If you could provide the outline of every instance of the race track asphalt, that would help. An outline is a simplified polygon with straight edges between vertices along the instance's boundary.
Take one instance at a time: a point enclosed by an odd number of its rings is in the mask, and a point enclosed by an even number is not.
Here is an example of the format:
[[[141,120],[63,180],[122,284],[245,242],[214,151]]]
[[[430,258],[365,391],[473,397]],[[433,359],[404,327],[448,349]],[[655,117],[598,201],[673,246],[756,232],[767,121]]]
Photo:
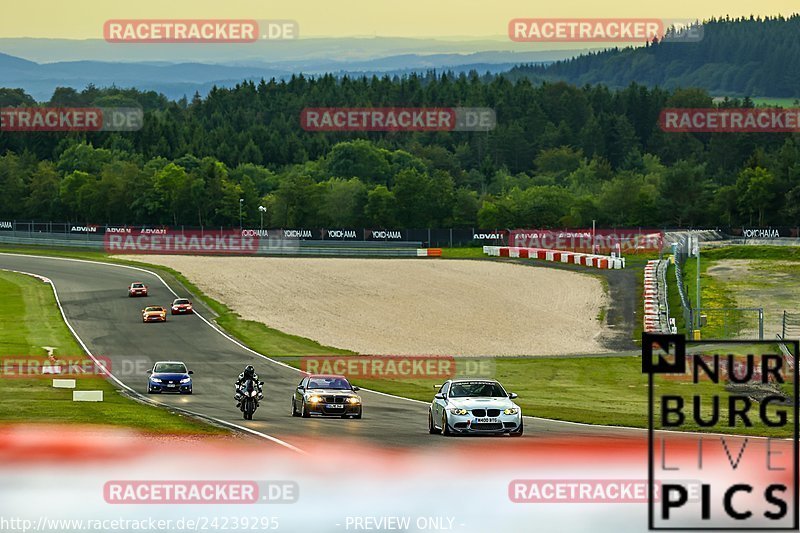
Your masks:
[[[147,369],[157,360],[183,360],[194,373],[194,395],[149,395],[155,401],[246,428],[302,449],[304,443],[351,439],[389,447],[468,446],[475,442],[485,442],[488,437],[452,439],[429,434],[427,430],[427,404],[362,390],[364,413],[363,419],[303,419],[290,417],[290,397],[302,377],[299,371],[254,353],[221,333],[217,328],[196,315],[169,316],[166,323],[142,324],[140,310],[146,305],[170,305],[175,296],[155,273],[102,263],[0,253],[0,268],[38,274],[51,279],[57,290],[65,315],[79,337],[93,354],[110,358],[112,372],[120,381],[141,394],[146,394]],[[633,429],[592,426],[526,417],[524,438],[492,437],[500,447],[513,447],[546,437],[645,438],[646,432]],[[244,421],[233,400],[233,382],[246,364],[253,364],[265,384],[265,397],[252,421]],[[133,281],[141,281],[149,285],[150,295],[146,298],[128,298],[126,288]],[[183,287],[172,281],[172,290],[182,297],[191,297]],[[210,320],[213,313],[195,301],[199,314]]]

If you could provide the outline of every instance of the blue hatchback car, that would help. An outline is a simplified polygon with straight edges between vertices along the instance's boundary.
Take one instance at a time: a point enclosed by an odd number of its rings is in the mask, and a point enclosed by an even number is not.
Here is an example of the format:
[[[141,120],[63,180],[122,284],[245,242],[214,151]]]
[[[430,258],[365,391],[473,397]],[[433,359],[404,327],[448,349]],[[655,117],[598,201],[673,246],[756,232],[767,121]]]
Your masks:
[[[175,392],[183,394],[192,394],[192,371],[187,369],[186,365],[182,362],[176,361],[164,361],[160,362],[156,362],[149,376],[147,393]]]

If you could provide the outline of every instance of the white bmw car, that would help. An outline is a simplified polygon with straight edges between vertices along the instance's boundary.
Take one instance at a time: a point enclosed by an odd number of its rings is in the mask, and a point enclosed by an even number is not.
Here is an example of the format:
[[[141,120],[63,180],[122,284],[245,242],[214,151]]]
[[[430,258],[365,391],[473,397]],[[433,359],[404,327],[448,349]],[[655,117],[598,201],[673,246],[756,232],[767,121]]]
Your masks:
[[[521,408],[512,401],[518,395],[506,392],[500,383],[494,380],[476,379],[458,379],[445,382],[436,394],[429,409],[428,421],[430,433],[446,435],[461,434],[508,434],[512,436],[522,436],[524,431]]]

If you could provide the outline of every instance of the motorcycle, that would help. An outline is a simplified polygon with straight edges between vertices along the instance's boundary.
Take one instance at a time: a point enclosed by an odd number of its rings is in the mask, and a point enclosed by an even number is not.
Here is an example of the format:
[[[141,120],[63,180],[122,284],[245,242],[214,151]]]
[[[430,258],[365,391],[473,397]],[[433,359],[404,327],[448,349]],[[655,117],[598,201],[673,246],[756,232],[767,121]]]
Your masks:
[[[237,399],[240,403],[239,407],[243,414],[244,420],[252,420],[253,414],[259,406],[259,401],[263,396],[259,387],[264,385],[263,381],[258,383],[258,387],[253,380],[248,379],[241,383],[238,389]]]

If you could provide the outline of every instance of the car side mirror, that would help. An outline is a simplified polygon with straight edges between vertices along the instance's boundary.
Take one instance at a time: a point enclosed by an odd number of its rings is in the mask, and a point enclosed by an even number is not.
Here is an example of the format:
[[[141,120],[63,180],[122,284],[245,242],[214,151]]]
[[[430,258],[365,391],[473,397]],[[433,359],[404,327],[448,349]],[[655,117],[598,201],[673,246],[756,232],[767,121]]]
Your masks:
[[[359,391],[360,389],[361,388],[357,386],[353,386],[352,389],[354,391]]]
[[[264,385],[264,381],[260,381],[259,383],[262,387]]]
[[[303,391],[305,390],[303,386],[298,386],[297,389],[299,391]]]
[[[515,393],[511,392],[512,393],[508,393],[508,397],[511,399],[515,399],[519,396]]]
[[[445,396],[441,393],[436,393],[434,397],[435,399],[439,399],[444,400],[445,398]]]
[[[191,371],[190,369],[188,372],[189,375],[192,375],[193,373],[192,369]]]

